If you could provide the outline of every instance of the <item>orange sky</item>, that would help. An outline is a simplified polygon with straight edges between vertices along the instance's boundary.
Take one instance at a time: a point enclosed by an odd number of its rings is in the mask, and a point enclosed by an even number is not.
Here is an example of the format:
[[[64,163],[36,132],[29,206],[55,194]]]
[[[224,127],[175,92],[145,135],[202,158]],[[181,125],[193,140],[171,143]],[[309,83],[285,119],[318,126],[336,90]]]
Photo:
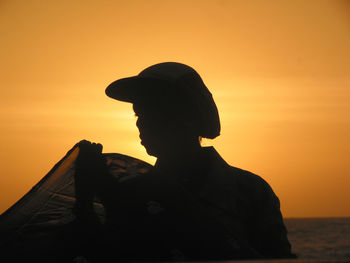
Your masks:
[[[83,139],[103,143],[105,152],[117,152],[133,156],[154,163],[139,143],[134,114],[130,104],[110,100],[104,93],[105,86],[116,79],[137,74],[145,67],[159,62],[176,61],[190,65],[198,71],[212,93],[220,112],[222,131],[217,139],[204,141],[204,145],[213,145],[227,162],[235,166],[257,173],[270,183],[281,201],[282,211],[285,217],[336,216],[350,216],[350,176],[349,172],[350,126],[350,2],[337,0],[329,1],[203,1],[180,0],[172,1],[94,1],[42,0],[2,1],[0,5],[1,90],[0,105],[1,145],[0,212],[4,211],[22,196],[49,171],[56,162],[77,142]]]

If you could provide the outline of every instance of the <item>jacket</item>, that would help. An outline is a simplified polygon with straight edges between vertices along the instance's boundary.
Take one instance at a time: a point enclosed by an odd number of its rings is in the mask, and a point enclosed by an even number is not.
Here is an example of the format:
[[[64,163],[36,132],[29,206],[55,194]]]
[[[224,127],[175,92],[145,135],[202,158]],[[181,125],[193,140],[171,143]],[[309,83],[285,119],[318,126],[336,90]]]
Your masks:
[[[106,210],[107,217],[105,227],[108,236],[107,240],[113,240],[113,247],[117,247],[121,259],[142,260],[146,259],[157,260],[197,260],[271,258],[289,258],[294,257],[280,210],[279,200],[267,182],[257,175],[247,171],[231,166],[225,162],[213,147],[205,147],[203,158],[204,169],[186,176],[180,175],[186,172],[176,168],[165,171],[156,166],[144,175],[111,181],[103,187],[100,195]]]

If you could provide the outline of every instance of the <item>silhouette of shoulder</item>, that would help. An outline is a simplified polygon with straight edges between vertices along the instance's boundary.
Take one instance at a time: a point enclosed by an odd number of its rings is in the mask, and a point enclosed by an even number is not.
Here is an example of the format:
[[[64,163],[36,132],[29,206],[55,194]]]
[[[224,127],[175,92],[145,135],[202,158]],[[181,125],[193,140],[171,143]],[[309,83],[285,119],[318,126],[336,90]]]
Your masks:
[[[207,161],[210,162],[212,174],[209,175],[209,179],[215,180],[220,182],[224,189],[228,187],[235,193],[240,193],[247,196],[254,196],[260,200],[261,196],[268,194],[273,196],[275,195],[272,189],[268,183],[264,179],[258,175],[247,170],[242,169],[231,165],[226,162],[216,151],[213,147],[209,147],[206,150],[208,153]]]
[[[253,195],[258,200],[262,201],[261,197],[267,196],[266,195],[277,199],[276,201],[278,201],[278,205],[279,207],[279,203],[278,199],[271,187],[262,177],[256,174],[249,171],[245,170],[232,166],[230,166],[229,169],[231,174],[235,176],[237,180],[235,180],[238,185],[240,192]]]

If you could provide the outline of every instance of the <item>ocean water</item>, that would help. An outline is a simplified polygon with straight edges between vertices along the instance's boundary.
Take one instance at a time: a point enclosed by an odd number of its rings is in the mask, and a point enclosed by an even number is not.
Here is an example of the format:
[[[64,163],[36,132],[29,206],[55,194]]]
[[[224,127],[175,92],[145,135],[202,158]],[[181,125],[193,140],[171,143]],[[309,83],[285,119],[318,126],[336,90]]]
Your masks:
[[[299,259],[316,259],[349,260],[350,263],[350,218],[285,218],[285,223],[288,230],[288,238],[292,245],[292,251],[297,255]]]

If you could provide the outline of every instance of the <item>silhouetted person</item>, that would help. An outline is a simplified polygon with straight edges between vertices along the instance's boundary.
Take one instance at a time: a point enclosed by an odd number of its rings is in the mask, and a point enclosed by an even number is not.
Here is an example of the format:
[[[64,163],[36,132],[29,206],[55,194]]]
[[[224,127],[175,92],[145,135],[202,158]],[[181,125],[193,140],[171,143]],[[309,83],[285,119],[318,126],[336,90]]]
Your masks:
[[[132,103],[137,119],[136,124],[140,133],[141,144],[146,148],[147,153],[157,158],[155,165],[148,174],[119,181],[108,174],[102,155],[102,145],[84,141],[80,142],[80,154],[77,161],[76,176],[76,200],[75,212],[87,240],[92,239],[95,247],[99,248],[96,256],[104,256],[122,260],[202,260],[264,258],[286,258],[293,257],[280,210],[279,200],[267,182],[253,173],[230,166],[220,156],[213,147],[201,147],[200,138],[215,139],[220,133],[220,124],[218,112],[211,94],[196,71],[190,67],[179,63],[168,62],[154,65],[144,70],[136,76],[115,81],[107,87],[106,93],[109,97],[122,101]],[[94,214],[92,203],[95,194],[101,199],[106,211],[106,221],[101,225]],[[99,234],[86,234],[94,230],[98,229]]]

